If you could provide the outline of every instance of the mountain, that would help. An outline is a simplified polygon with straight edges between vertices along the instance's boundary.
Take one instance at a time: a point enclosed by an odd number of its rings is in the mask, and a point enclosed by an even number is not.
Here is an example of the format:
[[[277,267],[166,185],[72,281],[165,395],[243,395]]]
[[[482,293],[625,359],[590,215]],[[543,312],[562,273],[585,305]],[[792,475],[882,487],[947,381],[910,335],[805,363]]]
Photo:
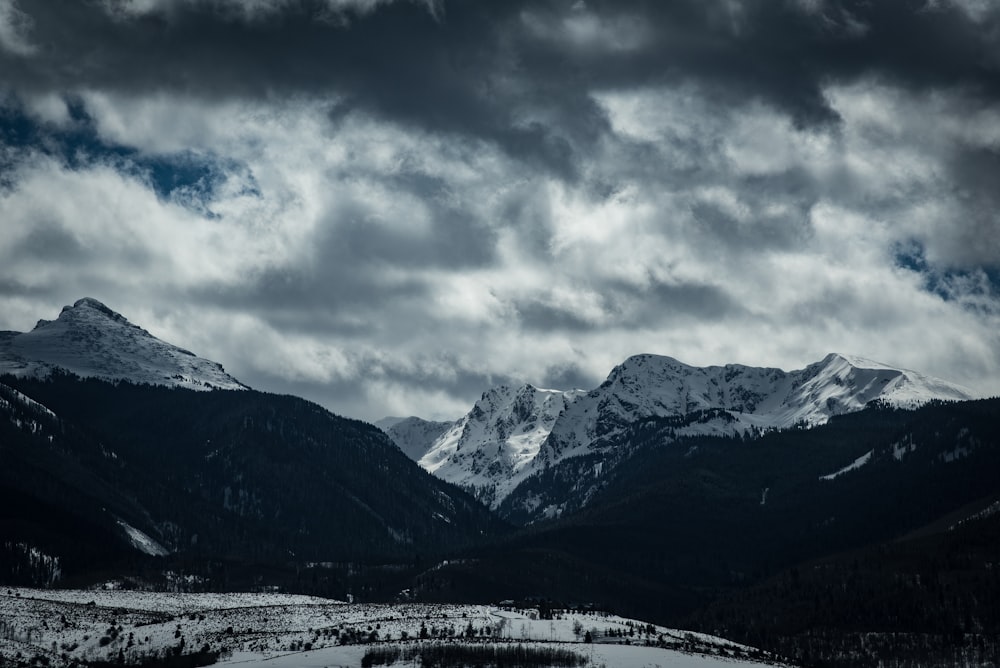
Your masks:
[[[304,569],[329,564],[324,572],[313,574],[310,586],[332,581],[332,571],[342,567],[339,595],[346,593],[344,581],[367,569],[355,563],[402,562],[411,568],[422,559],[506,530],[506,525],[464,491],[430,475],[400,451],[384,433],[369,424],[335,415],[306,399],[255,392],[224,373],[222,366],[159,340],[94,299],[83,299],[64,309],[56,321],[39,323],[31,333],[5,333],[0,359],[0,582],[42,585],[104,571],[131,569],[156,558],[188,572],[211,571],[215,582],[231,580],[218,574],[218,563],[263,564],[298,582]],[[379,586],[390,586],[385,570],[372,576]]]
[[[579,391],[564,392],[535,388],[529,384],[518,388],[500,386],[487,391],[465,417],[455,423],[436,439],[419,460],[420,466],[444,480],[475,491],[478,497],[488,503],[503,499],[522,480],[532,472],[532,465],[542,445],[558,419],[583,392]]]
[[[410,564],[420,555],[435,555],[504,530],[504,525],[465,492],[423,471],[374,426],[337,416],[307,400],[246,390],[219,390],[210,392],[80,378],[55,371],[45,378],[0,376],[0,460],[0,551],[36,552],[59,559],[65,574],[77,576],[145,555],[179,560],[187,570],[222,559],[243,563],[286,564],[403,561]]]
[[[245,390],[245,385],[226,373],[220,364],[199,357],[188,351],[160,340],[95,299],[83,298],[64,308],[55,321],[40,320],[31,332],[0,332],[0,372],[20,376],[45,376],[56,368],[82,376],[201,390],[220,389]]]
[[[892,406],[912,408],[933,400],[967,400],[975,397],[975,392],[952,383],[857,357],[833,354],[796,372],[739,365],[692,367],[667,356],[635,355],[616,367],[601,386],[589,392],[500,387],[486,392],[465,417],[436,439],[419,462],[422,467],[443,479],[465,487],[509,517],[517,515],[529,521],[554,516],[587,496],[578,492],[573,499],[557,498],[535,485],[530,492],[519,488],[525,481],[565,461],[596,454],[584,467],[598,474],[614,466],[622,455],[619,436],[636,423],[649,418],[669,418],[673,424],[670,439],[700,435],[757,436],[771,430],[824,424],[833,416],[858,411],[875,399]]]
[[[387,433],[394,443],[412,460],[419,461],[428,451],[437,439],[456,423],[454,422],[429,421],[412,416],[405,418],[388,417],[376,422],[375,425]]]

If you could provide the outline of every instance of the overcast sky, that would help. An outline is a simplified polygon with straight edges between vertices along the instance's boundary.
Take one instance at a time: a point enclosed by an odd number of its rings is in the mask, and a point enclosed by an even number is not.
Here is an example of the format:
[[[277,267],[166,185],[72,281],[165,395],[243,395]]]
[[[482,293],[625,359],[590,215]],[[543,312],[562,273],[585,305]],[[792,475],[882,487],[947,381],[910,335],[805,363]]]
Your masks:
[[[732,363],[800,368],[832,351],[851,353],[944,377],[987,393],[1000,394],[1000,4],[982,0],[0,0],[0,329],[28,330],[82,296],[95,297],[159,337],[224,364],[228,371],[255,388],[304,395],[340,413],[372,420],[386,415],[459,416],[492,384],[516,382],[563,389],[593,387],[631,353],[659,353],[696,365]]]

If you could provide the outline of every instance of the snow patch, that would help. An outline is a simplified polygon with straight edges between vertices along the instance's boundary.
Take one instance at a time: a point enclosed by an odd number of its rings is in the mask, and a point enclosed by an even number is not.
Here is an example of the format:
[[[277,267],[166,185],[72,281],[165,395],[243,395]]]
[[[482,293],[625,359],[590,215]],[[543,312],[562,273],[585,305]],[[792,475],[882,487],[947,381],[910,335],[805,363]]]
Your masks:
[[[19,391],[4,384],[0,383],[0,393],[27,408],[40,412],[53,419],[58,419],[58,416],[52,411],[40,403],[23,394]]]
[[[912,434],[908,434],[904,439],[892,445],[892,450],[893,458],[897,461],[902,461],[906,454],[915,452],[916,448],[916,444],[913,440]]]
[[[850,464],[839,470],[831,474],[820,476],[819,479],[826,481],[833,480],[838,477],[851,471],[857,470],[869,462],[874,452],[870,451],[855,460]]]
[[[167,556],[170,552],[149,536],[140,530],[130,525],[121,519],[117,519],[118,525],[124,530],[133,546],[138,550],[150,556]]]

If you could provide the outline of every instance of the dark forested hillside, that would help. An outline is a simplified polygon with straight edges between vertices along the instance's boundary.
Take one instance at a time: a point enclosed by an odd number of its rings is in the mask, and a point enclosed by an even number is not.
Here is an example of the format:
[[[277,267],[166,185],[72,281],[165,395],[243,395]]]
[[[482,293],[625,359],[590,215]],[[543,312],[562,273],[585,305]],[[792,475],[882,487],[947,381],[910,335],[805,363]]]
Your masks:
[[[168,552],[194,557],[297,563],[416,558],[464,545],[503,526],[468,495],[422,471],[373,426],[336,416],[306,400],[251,391],[197,391],[55,376],[48,380],[4,378],[7,415],[0,421],[4,494],[10,501],[3,528],[4,541],[62,554],[64,566],[91,550],[97,550],[88,563],[127,551],[127,524],[145,533]],[[17,391],[42,404],[56,415],[16,397]],[[66,540],[74,541],[75,549],[65,550]]]
[[[725,636],[772,649],[809,665],[839,667],[992,665],[1000,653],[1000,504],[996,501],[959,523],[942,522],[918,532],[912,537],[801,564],[746,590],[736,591],[702,609],[688,620],[692,626],[722,632]]]
[[[630,613],[676,624],[699,606],[807,560],[897,538],[968,505],[1000,494],[1000,399],[948,404],[938,402],[912,412],[875,405],[862,412],[838,417],[823,427],[770,433],[758,439],[696,438],[673,440],[670,421],[649,420],[633,426],[621,443],[624,461],[606,476],[582,459],[547,474],[575,485],[602,477],[588,506],[555,522],[531,526],[515,538],[479,555],[476,567],[466,563],[432,575],[433,588],[447,588],[454,579],[495,591],[500,583],[522,582],[521,573],[541,568],[520,567],[507,574],[505,564],[547,560],[561,565],[557,576],[535,578],[537,592],[577,601],[595,600],[629,608]]]

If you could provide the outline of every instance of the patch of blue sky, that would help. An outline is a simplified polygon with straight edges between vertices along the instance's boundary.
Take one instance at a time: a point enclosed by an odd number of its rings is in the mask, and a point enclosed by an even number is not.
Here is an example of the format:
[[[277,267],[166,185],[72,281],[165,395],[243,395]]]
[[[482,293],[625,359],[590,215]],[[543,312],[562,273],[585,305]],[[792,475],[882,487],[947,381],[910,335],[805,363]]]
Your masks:
[[[150,154],[131,147],[108,142],[98,134],[95,124],[81,104],[68,100],[69,122],[58,126],[37,121],[14,100],[0,101],[0,187],[12,187],[16,166],[31,155],[40,154],[54,158],[70,169],[77,170],[103,164],[143,181],[163,200],[169,200],[198,211],[206,217],[217,217],[210,207],[229,174],[242,171],[241,181],[245,184],[240,194],[258,196],[260,192],[252,175],[246,167],[230,159],[224,159],[208,151],[186,151],[167,154]]]

